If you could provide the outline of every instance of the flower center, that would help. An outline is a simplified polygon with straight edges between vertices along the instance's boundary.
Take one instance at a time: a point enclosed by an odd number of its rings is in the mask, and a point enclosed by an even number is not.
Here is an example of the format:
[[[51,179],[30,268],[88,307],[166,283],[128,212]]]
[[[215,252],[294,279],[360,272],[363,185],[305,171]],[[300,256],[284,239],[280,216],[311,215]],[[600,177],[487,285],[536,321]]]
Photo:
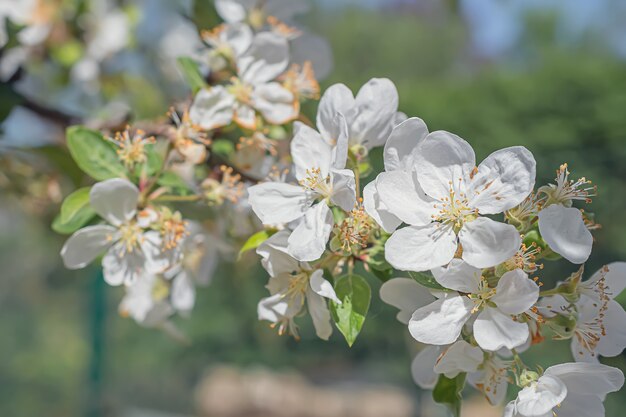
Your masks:
[[[139,250],[140,246],[143,241],[143,236],[142,229],[136,222],[132,221],[119,226],[120,237],[119,242],[123,243],[124,251],[122,255],[126,253],[132,253],[135,249]]]
[[[592,182],[583,177],[575,181],[569,179],[568,165],[566,163],[561,165],[557,171],[556,184],[550,184],[541,188],[540,191],[545,193],[549,198],[545,205],[552,203],[556,203],[571,204],[572,200],[581,200],[589,203],[593,200],[590,199],[597,194],[597,187],[592,185]]]
[[[325,198],[329,198],[332,193],[332,188],[330,174],[324,177],[321,172],[321,168],[312,168],[306,170],[306,177],[302,180],[299,181],[300,185],[304,188]]]
[[[467,196],[462,192],[458,191],[453,188],[451,182],[450,186],[449,195],[443,198],[433,206],[438,210],[438,213],[432,215],[433,220],[452,227],[457,234],[459,232],[464,224],[473,220],[478,216],[478,210],[470,208]]]
[[[252,91],[252,87],[242,82],[239,78],[233,77],[231,81],[232,83],[228,88],[229,93],[234,96],[237,101],[241,103],[246,104],[250,103],[251,99]]]
[[[479,311],[489,304],[489,300],[496,294],[496,289],[488,287],[488,282],[485,278],[481,276],[478,286],[478,291],[469,295],[469,298],[474,302],[474,306],[471,312],[473,314]]]

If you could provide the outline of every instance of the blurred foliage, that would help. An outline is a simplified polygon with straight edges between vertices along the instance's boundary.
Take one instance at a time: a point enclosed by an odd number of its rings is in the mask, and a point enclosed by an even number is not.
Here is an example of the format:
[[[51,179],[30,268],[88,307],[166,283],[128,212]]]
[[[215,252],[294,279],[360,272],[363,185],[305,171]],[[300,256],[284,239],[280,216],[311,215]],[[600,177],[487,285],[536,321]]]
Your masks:
[[[538,183],[552,180],[560,163],[568,162],[573,175],[591,178],[599,187],[599,195],[590,207],[607,227],[596,232],[596,244],[587,269],[589,275],[605,263],[626,258],[626,116],[626,65],[607,53],[591,39],[565,48],[555,44],[550,19],[530,19],[527,34],[508,59],[490,63],[473,56],[468,46],[468,32],[461,19],[447,14],[422,17],[408,13],[374,12],[352,9],[330,16],[318,10],[311,24],[331,41],[337,67],[325,85],[342,81],[355,90],[371,77],[388,77],[395,82],[400,93],[400,109],[409,115],[423,117],[431,130],[448,129],[473,143],[479,160],[503,146],[523,145],[532,150],[538,162]],[[222,265],[209,288],[200,290],[192,319],[179,322],[181,329],[190,337],[191,345],[178,344],[160,332],[139,328],[132,320],[119,318],[116,312],[121,290],[107,287],[103,353],[102,405],[113,415],[128,405],[180,412],[193,412],[193,389],[207,367],[226,361],[241,365],[265,364],[278,368],[296,368],[320,383],[336,383],[347,380],[403,384],[412,392],[417,392],[410,379],[409,363],[416,346],[390,307],[384,306],[376,295],[380,284],[371,279],[374,294],[367,320],[353,349],[348,349],[337,330],[328,344],[315,338],[311,324],[303,319],[301,343],[279,336],[256,318],[256,303],[265,293],[266,276],[252,253],[247,253],[239,265]],[[95,270],[65,271],[57,255],[63,240],[52,235],[47,224],[21,217],[9,197],[2,197],[0,216],[0,263],[3,267],[0,296],[0,358],[0,416],[84,416],[93,382],[88,375],[92,351],[93,280],[99,279]],[[570,357],[568,342],[548,343],[539,351],[531,349],[528,356],[544,366]],[[571,272],[563,262],[545,269],[547,287]],[[612,395],[607,402],[607,416],[618,416],[626,401],[625,395]],[[137,112],[145,115],[166,104],[158,102],[158,92],[151,91],[145,101],[150,107]],[[605,361],[625,370],[624,356]],[[375,151],[372,158],[380,164],[380,151]],[[201,15],[213,20],[211,12],[201,11]],[[8,96],[2,89],[3,109]]]

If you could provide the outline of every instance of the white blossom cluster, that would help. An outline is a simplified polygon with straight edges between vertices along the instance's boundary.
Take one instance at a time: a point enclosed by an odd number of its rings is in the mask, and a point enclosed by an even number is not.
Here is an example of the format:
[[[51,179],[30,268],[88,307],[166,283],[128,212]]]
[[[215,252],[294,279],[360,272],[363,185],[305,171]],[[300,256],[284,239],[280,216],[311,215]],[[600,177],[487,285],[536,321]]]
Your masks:
[[[400,310],[397,317],[422,346],[411,367],[415,382],[458,413],[461,392],[466,382],[484,395],[492,405],[503,405],[508,392],[518,391],[517,397],[503,408],[506,417],[602,416],[604,396],[623,387],[623,372],[600,363],[600,357],[618,356],[626,346],[625,311],[614,299],[626,286],[626,262],[610,263],[587,280],[581,279],[593,245],[594,216],[578,206],[590,203],[597,190],[587,179],[572,180],[566,163],[559,168],[554,183],[536,187],[536,159],[522,145],[497,150],[479,163],[470,143],[447,131],[430,132],[423,120],[398,112],[398,90],[388,78],[372,78],[355,94],[344,84],[334,84],[321,95],[314,124],[301,113],[302,102],[319,99],[318,75],[328,72],[330,61],[324,42],[293,22],[294,16],[306,10],[305,3],[292,0],[216,0],[215,7],[225,23],[200,35],[203,42],[182,63],[194,96],[172,108],[168,122],[158,121],[145,127],[99,132],[75,126],[68,130],[68,147],[78,166],[98,183],[67,196],[54,228],[70,236],[60,253],[68,269],[81,269],[100,257],[106,283],[126,289],[119,311],[146,326],[170,326],[173,314],[189,314],[195,303],[196,285],[207,285],[220,257],[226,257],[237,238],[249,236],[239,254],[255,248],[268,275],[268,296],[258,302],[258,317],[284,333],[300,338],[299,318],[309,314],[318,337],[327,341],[336,326],[352,346],[367,317],[373,279],[364,279],[362,272],[381,280],[380,299]],[[570,341],[574,362],[543,368],[526,364],[521,354],[549,337]],[[544,262],[562,259],[580,267],[552,289],[545,290],[539,276]],[[376,148],[381,148],[384,170],[374,177]]]

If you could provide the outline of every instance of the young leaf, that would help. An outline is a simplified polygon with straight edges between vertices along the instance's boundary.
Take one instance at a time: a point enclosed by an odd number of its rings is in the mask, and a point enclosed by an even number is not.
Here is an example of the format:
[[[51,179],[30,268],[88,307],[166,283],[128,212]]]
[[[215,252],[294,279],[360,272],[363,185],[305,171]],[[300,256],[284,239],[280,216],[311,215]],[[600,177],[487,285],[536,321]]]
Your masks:
[[[185,195],[193,193],[188,184],[178,175],[170,171],[166,171],[161,175],[157,181],[158,185],[170,188],[173,191]]]
[[[54,219],[52,226],[53,230],[62,234],[69,234],[74,232],[91,220],[96,214],[89,204],[89,199],[90,187],[85,187],[77,190],[66,197],[62,204],[59,215]]]
[[[459,417],[460,415],[462,398],[461,393],[465,384],[466,374],[464,373],[460,373],[454,378],[446,378],[443,374],[439,376],[437,383],[433,391],[433,398],[435,402],[445,404],[451,411],[454,417]]]
[[[112,178],[121,177],[126,177],[126,170],[119,160],[116,151],[105,140],[100,133],[80,126],[72,126],[67,129],[67,143],[70,153],[77,164],[84,172],[93,178],[100,181]]]
[[[335,290],[337,297],[342,301],[342,305],[331,301],[331,313],[337,327],[344,336],[349,346],[352,346],[361,330],[370,305],[371,295],[371,290],[367,281],[361,276],[352,274],[339,277],[335,284]]]
[[[255,249],[262,243],[274,234],[274,231],[266,230],[262,230],[249,237],[240,250],[238,256],[240,259],[243,254],[249,250]]]
[[[184,77],[186,81],[189,85],[194,93],[203,88],[206,87],[206,83],[200,71],[196,62],[192,59],[188,57],[181,57],[177,60],[180,67]]]
[[[415,272],[409,271],[408,273],[410,277],[423,286],[427,288],[436,290],[447,291],[447,289],[440,285],[430,273],[420,272]]]

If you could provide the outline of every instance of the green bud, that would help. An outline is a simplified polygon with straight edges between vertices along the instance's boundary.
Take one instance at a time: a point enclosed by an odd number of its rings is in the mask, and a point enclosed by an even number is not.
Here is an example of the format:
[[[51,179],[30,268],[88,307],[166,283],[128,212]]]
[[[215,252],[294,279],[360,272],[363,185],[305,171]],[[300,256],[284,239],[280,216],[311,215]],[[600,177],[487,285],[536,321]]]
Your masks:
[[[526,370],[523,370],[519,378],[519,383],[522,388],[525,387],[530,386],[530,385],[538,380],[540,376],[538,372],[533,371],[525,369]]]

